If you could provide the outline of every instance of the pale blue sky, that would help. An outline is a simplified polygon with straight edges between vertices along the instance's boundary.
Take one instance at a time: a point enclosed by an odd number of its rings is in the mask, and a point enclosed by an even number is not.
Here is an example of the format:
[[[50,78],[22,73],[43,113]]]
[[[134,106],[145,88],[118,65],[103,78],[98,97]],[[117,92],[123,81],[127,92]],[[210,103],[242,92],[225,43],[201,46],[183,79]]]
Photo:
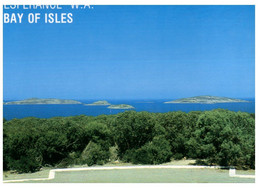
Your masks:
[[[210,95],[243,98],[255,96],[255,6],[96,6],[90,10],[72,10],[68,7],[63,7],[62,11],[56,12],[72,12],[74,20],[73,24],[30,24],[26,23],[18,24],[4,24],[4,100],[22,99],[34,97],[45,98],[86,99],[156,99],[188,97],[202,95]],[[12,12],[21,12],[28,13],[28,11],[18,10]],[[36,12],[44,13],[46,12],[37,10]]]

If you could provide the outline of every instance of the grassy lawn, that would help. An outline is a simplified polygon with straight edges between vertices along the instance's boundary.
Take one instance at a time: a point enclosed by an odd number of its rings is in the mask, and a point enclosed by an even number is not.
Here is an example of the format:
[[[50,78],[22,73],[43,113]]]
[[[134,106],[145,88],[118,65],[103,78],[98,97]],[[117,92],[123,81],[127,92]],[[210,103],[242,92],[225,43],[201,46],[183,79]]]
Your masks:
[[[83,171],[61,172],[56,172],[55,179],[50,180],[38,181],[27,181],[24,183],[254,183],[256,179],[239,178],[229,177],[228,170],[204,169],[122,169],[118,170],[103,170]],[[4,172],[4,180],[24,179],[43,178],[47,178],[49,173],[50,168],[45,168],[40,171],[35,173],[16,174],[12,174],[9,172]],[[195,163],[193,160],[180,160],[178,161],[173,161],[169,163],[165,163],[164,165],[187,165]],[[241,171],[237,170],[236,174],[248,174],[252,175],[256,172],[254,170],[246,171]],[[106,166],[131,166],[132,164],[119,163],[119,164],[110,164],[103,165]],[[81,166],[72,166],[75,167],[83,167]]]
[[[49,173],[49,171],[53,168],[43,168],[42,170],[34,173],[25,173],[21,174],[9,172],[10,171],[6,172],[3,172],[3,180],[7,180],[24,179],[29,179],[40,178],[44,178],[48,177]]]
[[[106,170],[90,171],[60,172],[56,173],[55,179],[51,180],[43,181],[29,181],[26,183],[32,183],[36,182],[41,183],[254,183],[255,181],[254,179],[236,178],[231,178],[228,174],[228,170],[202,169],[123,169],[121,170]]]

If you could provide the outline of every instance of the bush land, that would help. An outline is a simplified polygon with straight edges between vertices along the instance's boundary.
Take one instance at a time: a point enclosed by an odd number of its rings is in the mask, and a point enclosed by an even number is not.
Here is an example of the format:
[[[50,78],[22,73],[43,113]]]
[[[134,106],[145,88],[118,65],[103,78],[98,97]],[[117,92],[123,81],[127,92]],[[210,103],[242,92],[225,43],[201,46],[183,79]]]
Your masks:
[[[72,165],[79,165],[86,164],[89,166],[97,164],[101,165],[114,160],[119,160],[136,164],[158,164],[169,162],[171,158],[178,159],[186,158],[195,159],[200,163],[211,165],[235,166],[239,169],[255,169],[255,114],[218,109],[210,111],[195,111],[187,113],[183,112],[154,113],[142,112],[128,111],[114,115],[103,115],[95,117],[82,115],[78,116],[64,117],[56,117],[48,119],[44,119],[31,117],[20,119],[14,119],[7,122],[4,118],[3,133],[3,164],[4,170],[14,170],[21,173],[26,172],[34,172],[45,166],[60,167],[66,167]]]

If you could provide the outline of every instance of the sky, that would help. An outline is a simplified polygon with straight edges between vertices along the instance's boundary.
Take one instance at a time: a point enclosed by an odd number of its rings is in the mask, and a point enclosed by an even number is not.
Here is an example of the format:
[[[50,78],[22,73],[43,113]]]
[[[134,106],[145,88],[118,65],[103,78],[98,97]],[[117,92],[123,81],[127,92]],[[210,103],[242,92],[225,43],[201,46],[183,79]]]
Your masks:
[[[22,23],[5,23],[3,29],[4,44],[3,58],[3,92],[4,100],[17,100],[35,97],[42,98],[81,99],[172,99],[204,95],[208,95],[238,98],[255,98],[255,6],[93,6],[93,9],[73,10],[68,6],[64,6],[62,10],[4,10],[4,13],[51,13],[73,13],[73,23],[61,24],[48,24],[41,22],[36,24]]]

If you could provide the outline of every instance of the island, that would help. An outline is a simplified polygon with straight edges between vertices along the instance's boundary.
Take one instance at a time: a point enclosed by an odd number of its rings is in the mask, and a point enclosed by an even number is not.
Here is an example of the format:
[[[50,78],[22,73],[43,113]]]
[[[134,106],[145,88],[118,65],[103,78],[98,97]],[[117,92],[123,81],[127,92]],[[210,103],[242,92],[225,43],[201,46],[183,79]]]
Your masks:
[[[86,104],[84,105],[97,106],[104,106],[111,105],[108,101],[104,100],[100,101],[97,101],[90,104]]]
[[[195,103],[208,104],[225,103],[234,103],[249,102],[249,101],[238,99],[229,98],[225,97],[208,96],[195,96],[197,97],[183,98],[171,101],[165,102],[163,103]]]
[[[81,102],[74,100],[55,99],[53,98],[44,99],[36,98],[31,98],[27,99],[18,101],[6,102],[2,103],[5,105],[32,105],[53,104],[82,104]]]
[[[116,105],[111,105],[107,108],[112,109],[133,109],[134,107],[130,105],[126,104],[120,104]]]

